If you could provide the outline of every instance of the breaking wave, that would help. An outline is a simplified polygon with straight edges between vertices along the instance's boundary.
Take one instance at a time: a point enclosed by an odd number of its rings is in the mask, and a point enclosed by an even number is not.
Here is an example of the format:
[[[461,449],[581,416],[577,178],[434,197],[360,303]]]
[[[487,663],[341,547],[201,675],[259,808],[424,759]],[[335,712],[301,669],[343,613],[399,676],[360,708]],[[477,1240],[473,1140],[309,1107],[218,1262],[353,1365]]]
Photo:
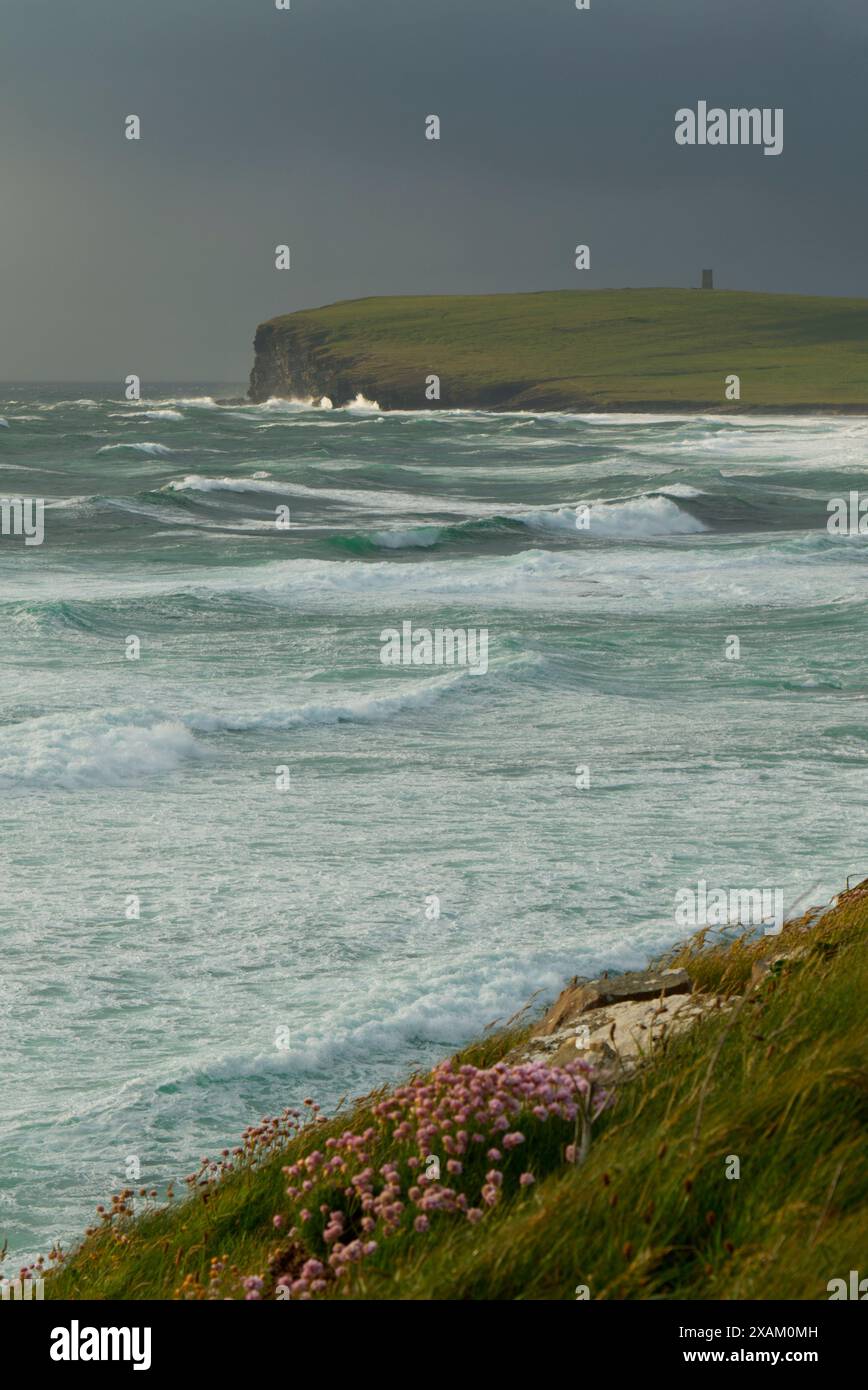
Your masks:
[[[169,447],[159,443],[146,441],[142,442],[133,442],[117,443],[103,446],[97,451],[101,454],[116,452],[135,452],[143,455],[157,457],[168,456],[173,452]]]
[[[115,785],[173,771],[187,760],[206,757],[207,750],[194,735],[280,731],[305,727],[374,722],[428,706],[469,679],[467,670],[414,683],[410,688],[381,695],[353,696],[334,702],[311,702],[293,707],[238,714],[197,712],[171,716],[162,712],[125,711],[41,716],[0,728],[0,788],[57,788],[73,790]]]

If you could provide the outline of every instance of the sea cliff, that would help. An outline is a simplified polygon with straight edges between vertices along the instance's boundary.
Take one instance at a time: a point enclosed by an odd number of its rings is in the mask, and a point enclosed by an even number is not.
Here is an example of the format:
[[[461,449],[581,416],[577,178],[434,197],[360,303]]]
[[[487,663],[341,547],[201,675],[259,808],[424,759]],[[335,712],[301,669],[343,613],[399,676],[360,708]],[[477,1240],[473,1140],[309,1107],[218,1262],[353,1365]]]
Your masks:
[[[545,411],[760,411],[868,413],[868,300],[724,291],[627,289],[468,296],[389,297],[354,300],[278,316],[257,327],[249,396],[256,403],[274,397],[348,404],[360,394],[385,409],[462,408]]]

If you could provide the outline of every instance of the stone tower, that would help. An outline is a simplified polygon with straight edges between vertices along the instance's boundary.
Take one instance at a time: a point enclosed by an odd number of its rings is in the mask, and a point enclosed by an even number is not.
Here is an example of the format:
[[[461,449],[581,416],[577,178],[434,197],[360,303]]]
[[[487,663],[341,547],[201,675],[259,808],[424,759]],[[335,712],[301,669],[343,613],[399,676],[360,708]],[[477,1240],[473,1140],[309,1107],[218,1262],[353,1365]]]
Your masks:
[[[702,269],[702,289],[713,289],[713,269]]]

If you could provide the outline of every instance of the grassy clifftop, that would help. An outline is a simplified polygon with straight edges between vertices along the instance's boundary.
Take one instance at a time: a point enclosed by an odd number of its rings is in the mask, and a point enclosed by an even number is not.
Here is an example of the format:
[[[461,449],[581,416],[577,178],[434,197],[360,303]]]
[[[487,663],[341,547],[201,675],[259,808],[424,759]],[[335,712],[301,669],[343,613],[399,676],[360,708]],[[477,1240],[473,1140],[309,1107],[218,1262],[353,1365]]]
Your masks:
[[[119,1194],[80,1247],[47,1279],[47,1297],[65,1299],[298,1298],[528,1300],[611,1299],[828,1299],[828,1282],[859,1268],[866,1236],[868,1081],[864,1025],[868,970],[868,880],[814,922],[809,916],[785,926],[782,936],[710,946],[700,937],[677,960],[712,1007],[688,1031],[663,1037],[624,1081],[600,1080],[579,1061],[564,1067],[519,1062],[525,1035],[508,1029],[471,1047],[431,1075],[366,1098],[333,1119],[318,1119],[314,1108],[252,1127],[237,1150],[191,1176],[186,1198],[131,1216],[129,1194]],[[421,1176],[439,1154],[440,1180]]]
[[[466,407],[540,409],[615,409],[828,408],[868,410],[868,300],[722,291],[628,289],[499,295],[368,298],[280,316],[257,328],[250,397],[327,397],[343,405],[359,392],[386,408]],[[741,378],[741,400],[737,403],[725,399],[725,379],[734,374]],[[426,383],[433,374],[441,379],[440,401],[426,398]]]

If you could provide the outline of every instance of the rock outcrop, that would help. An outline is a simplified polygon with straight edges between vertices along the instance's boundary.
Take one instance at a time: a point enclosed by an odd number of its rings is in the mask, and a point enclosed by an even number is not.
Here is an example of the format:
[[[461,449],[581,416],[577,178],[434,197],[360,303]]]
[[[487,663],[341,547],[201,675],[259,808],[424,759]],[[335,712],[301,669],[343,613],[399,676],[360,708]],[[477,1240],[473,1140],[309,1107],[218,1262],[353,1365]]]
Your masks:
[[[350,360],[344,365],[331,359],[325,351],[325,336],[306,325],[301,318],[293,322],[293,315],[259,325],[254,340],[255,358],[250,380],[249,396],[252,401],[259,402],[275,397],[319,402],[325,396],[338,405],[353,400],[358,393],[367,394],[362,385],[354,384],[357,379]]]
[[[755,960],[740,993],[712,994],[697,988],[689,968],[676,967],[669,963],[679,952],[677,948],[649,964],[646,970],[611,974],[606,972],[596,979],[573,978],[519,1047],[510,1056],[510,1060],[545,1060],[559,1066],[578,1057],[593,1062],[602,1078],[611,1085],[625,1078],[642,1066],[665,1042],[714,1012],[729,1012],[740,1007],[784,969],[800,965],[815,948],[810,932],[823,910],[814,907],[789,924],[792,930],[784,943],[769,937],[767,951]],[[832,905],[848,906],[868,897],[868,878],[837,897]]]
[[[680,968],[647,969],[618,975],[605,974],[595,980],[572,980],[516,1053],[523,1060],[545,1060],[559,1066],[578,1057],[593,1062],[609,1080],[633,1071],[666,1038],[681,1032],[712,1011],[733,1008],[733,1001],[693,991],[688,972]]]

